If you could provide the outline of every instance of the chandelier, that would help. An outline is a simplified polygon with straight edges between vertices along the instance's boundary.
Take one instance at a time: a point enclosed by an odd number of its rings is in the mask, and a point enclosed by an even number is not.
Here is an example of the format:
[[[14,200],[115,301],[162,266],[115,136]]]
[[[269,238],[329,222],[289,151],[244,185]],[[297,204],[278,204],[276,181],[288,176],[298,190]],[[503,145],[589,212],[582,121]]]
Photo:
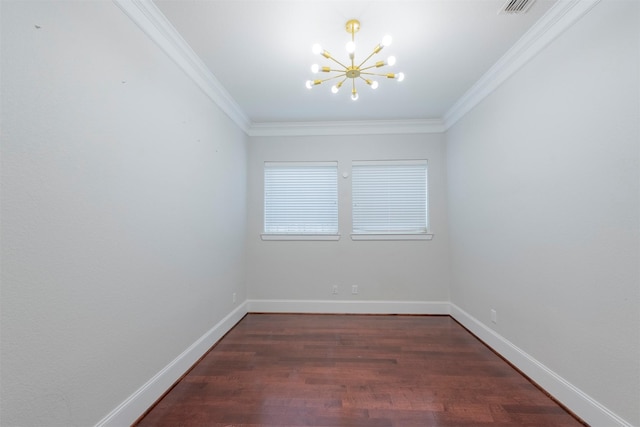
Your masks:
[[[366,64],[373,56],[391,43],[391,37],[387,34],[382,40],[364,60],[357,65],[355,61],[355,33],[359,31],[360,27],[360,22],[354,18],[346,22],[346,30],[351,36],[351,40],[346,44],[346,48],[350,61],[350,65],[345,65],[336,59],[327,51],[322,48],[320,44],[314,44],[312,48],[313,53],[321,55],[339,65],[342,68],[337,69],[326,66],[321,67],[317,64],[311,65],[311,71],[315,74],[320,72],[325,73],[338,73],[324,79],[307,80],[306,87],[310,89],[324,82],[335,79],[342,79],[331,88],[332,93],[336,94],[347,80],[351,78],[351,99],[355,101],[359,97],[356,87],[356,80],[361,79],[374,90],[378,87],[378,82],[372,79],[374,75],[396,80],[400,82],[404,80],[404,73],[378,73],[373,70],[385,66],[393,66],[396,62],[396,58],[391,56],[385,60],[378,61],[369,65]]]

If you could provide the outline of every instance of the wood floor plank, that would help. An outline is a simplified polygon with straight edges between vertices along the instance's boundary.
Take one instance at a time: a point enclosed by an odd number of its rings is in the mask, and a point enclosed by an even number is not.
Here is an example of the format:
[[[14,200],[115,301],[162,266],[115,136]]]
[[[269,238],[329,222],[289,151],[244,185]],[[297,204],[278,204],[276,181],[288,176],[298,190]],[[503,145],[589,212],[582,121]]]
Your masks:
[[[301,315],[279,314],[248,314],[167,394],[136,423],[137,427],[190,426],[262,427],[311,426],[387,427],[436,426],[547,426],[570,427],[584,425],[448,316]]]

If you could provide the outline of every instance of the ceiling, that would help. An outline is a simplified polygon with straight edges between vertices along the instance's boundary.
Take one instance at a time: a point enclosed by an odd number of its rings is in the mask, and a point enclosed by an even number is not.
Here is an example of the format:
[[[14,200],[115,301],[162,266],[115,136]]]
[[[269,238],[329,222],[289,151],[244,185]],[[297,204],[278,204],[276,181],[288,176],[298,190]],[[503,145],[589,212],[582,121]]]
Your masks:
[[[155,0],[154,3],[226,90],[252,123],[326,122],[343,121],[440,119],[527,31],[553,4],[556,0],[536,0],[525,14],[498,14],[506,0],[396,0],[392,1],[240,0]],[[373,90],[361,81],[357,83],[359,99],[352,102],[347,85],[337,94],[331,94],[331,81],[308,90],[305,86],[306,80],[319,78],[310,71],[311,64],[330,65],[330,61],[310,51],[313,43],[319,43],[341,62],[349,62],[344,46],[351,36],[345,30],[345,22],[353,17],[361,21],[361,29],[356,35],[356,59],[364,59],[387,33],[393,37],[393,42],[369,62],[385,59],[390,55],[397,56],[395,67],[384,67],[385,72],[405,72],[404,82],[382,78],[378,89]]]

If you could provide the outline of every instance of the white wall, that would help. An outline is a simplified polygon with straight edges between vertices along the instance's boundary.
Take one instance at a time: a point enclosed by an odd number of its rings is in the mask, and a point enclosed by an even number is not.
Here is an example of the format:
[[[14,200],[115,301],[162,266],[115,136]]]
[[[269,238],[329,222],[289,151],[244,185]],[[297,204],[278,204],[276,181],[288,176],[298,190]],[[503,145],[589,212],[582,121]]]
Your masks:
[[[247,291],[250,299],[322,300],[339,301],[448,301],[449,270],[445,188],[444,139],[442,134],[418,135],[324,136],[310,137],[254,137],[250,139],[248,169]],[[429,160],[430,221],[432,231],[435,235],[432,241],[352,241],[349,235],[351,228],[351,160],[404,159],[425,159]],[[261,241],[260,234],[263,229],[263,165],[265,161],[339,161],[339,226],[341,237],[339,241]],[[359,295],[351,295],[351,285],[359,285]],[[330,293],[333,285],[339,285],[339,294],[335,296]],[[342,178],[342,172],[349,172],[349,179]]]
[[[451,246],[451,302],[488,326],[632,425],[640,425],[640,396],[639,149],[640,87],[639,3],[635,1],[603,1],[447,132],[447,161]],[[490,308],[497,309],[498,324],[490,322]]]
[[[86,426],[95,424],[233,310],[232,292],[244,301],[244,251],[246,215],[246,136],[111,2],[2,2],[2,277],[1,424],[8,426]]]

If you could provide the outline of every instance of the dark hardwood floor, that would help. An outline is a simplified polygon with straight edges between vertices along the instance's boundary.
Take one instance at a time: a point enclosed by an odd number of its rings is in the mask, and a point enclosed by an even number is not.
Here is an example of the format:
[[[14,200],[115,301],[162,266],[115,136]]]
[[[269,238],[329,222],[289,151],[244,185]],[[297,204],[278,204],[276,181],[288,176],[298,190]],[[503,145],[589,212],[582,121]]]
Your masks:
[[[287,314],[248,314],[162,399],[136,425],[140,427],[147,426],[350,426],[384,427],[439,426],[578,426],[583,425],[450,317],[444,316],[293,315]]]

